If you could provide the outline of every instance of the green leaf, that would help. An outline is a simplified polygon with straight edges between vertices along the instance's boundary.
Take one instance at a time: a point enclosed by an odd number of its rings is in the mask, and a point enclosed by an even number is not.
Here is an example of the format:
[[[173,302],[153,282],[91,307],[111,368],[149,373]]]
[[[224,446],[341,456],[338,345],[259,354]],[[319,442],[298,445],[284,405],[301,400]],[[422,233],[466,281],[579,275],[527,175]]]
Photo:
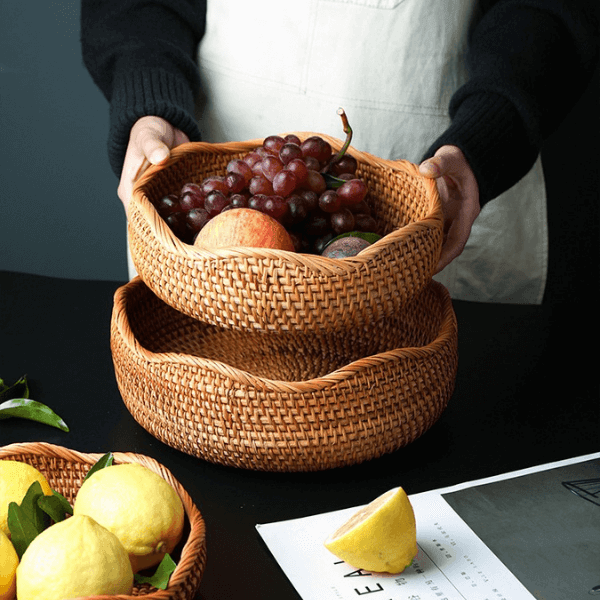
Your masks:
[[[11,536],[11,540],[20,560],[28,546],[39,533],[36,528],[27,515],[25,510],[16,503],[9,502],[7,522]]]
[[[45,518],[45,513],[38,504],[39,500],[44,496],[40,483],[38,481],[34,481],[30,486],[22,500],[20,506],[29,520],[34,526],[38,534],[42,532],[46,528],[47,524]]]
[[[347,237],[357,237],[365,240],[372,244],[379,240],[382,236],[376,233],[368,232],[353,231],[344,233],[343,233],[335,237],[326,244],[325,248],[335,241],[342,238]]]
[[[102,456],[91,468],[86,475],[82,483],[86,481],[92,474],[99,470],[112,465],[114,460],[114,455],[109,452]]]
[[[137,574],[134,575],[135,580],[139,583],[148,583],[158,589],[166,590],[170,577],[177,566],[169,554],[165,554],[161,562],[153,575],[148,577]]]
[[[327,189],[337,189],[346,182],[346,180],[336,177],[328,173],[322,173],[322,175],[325,180]]]
[[[73,510],[69,502],[61,495],[53,490],[53,496],[43,496],[38,499],[38,506],[56,523],[64,520],[66,514],[73,515]]]
[[[29,398],[29,390],[26,375],[24,375],[16,382],[11,386],[7,386],[0,378],[0,402],[3,402],[8,399],[18,397]]]
[[[40,422],[57,428],[68,433],[69,428],[62,418],[55,413],[47,406],[39,402],[23,397],[5,401],[0,406],[0,420],[12,417],[21,418]]]

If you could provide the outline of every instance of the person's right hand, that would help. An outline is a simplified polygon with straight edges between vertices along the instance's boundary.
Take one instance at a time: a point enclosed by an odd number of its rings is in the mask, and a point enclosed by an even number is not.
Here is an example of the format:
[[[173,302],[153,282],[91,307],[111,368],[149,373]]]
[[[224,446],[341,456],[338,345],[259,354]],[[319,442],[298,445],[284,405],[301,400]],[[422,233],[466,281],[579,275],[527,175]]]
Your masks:
[[[141,173],[142,167],[149,163],[155,165],[160,164],[168,159],[171,149],[183,143],[189,142],[187,135],[162,118],[154,116],[145,116],[136,121],[131,130],[117,193],[123,204],[127,214],[130,200],[135,182]]]

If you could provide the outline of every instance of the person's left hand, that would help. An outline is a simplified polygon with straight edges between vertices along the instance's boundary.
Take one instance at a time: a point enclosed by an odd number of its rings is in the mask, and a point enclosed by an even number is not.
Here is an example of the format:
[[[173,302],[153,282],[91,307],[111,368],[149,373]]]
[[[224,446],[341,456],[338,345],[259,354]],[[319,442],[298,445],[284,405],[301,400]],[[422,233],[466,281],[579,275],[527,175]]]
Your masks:
[[[444,241],[436,272],[439,272],[462,253],[470,234],[472,226],[480,212],[479,191],[476,179],[462,151],[456,146],[447,145],[439,148],[434,156],[422,162],[419,167],[420,173],[424,176],[436,179],[437,185],[441,200],[444,216]]]

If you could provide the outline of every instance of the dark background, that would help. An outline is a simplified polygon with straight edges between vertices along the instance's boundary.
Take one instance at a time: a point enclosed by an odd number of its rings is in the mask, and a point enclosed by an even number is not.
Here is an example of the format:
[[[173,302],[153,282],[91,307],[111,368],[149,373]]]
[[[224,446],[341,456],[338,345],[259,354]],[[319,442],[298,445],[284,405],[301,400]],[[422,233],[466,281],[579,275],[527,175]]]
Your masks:
[[[124,212],[116,193],[117,179],[110,169],[107,156],[108,105],[82,64],[79,41],[79,0],[40,3],[34,11],[18,0],[2,0],[0,25],[0,140],[2,207],[0,222],[0,269],[78,279],[127,280]],[[559,298],[583,296],[596,293],[598,281],[598,168],[600,156],[596,140],[600,130],[598,73],[585,95],[546,145],[543,154],[549,201],[550,253],[548,297]]]

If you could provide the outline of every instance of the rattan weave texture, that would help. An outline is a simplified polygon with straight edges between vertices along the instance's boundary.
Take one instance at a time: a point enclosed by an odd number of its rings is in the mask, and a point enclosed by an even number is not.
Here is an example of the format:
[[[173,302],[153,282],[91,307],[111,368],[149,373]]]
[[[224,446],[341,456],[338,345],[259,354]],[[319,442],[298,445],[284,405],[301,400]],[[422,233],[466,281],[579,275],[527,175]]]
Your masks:
[[[405,161],[388,161],[351,149],[359,165],[357,174],[364,179],[370,190],[370,204],[383,238],[357,256],[339,260],[299,253],[254,248],[210,250],[196,248],[178,240],[156,211],[152,203],[169,193],[178,191],[185,182],[201,182],[208,175],[225,173],[226,166],[231,159],[239,157],[261,144],[262,139],[222,144],[192,143],[176,147],[165,165],[150,167],[138,181],[129,208],[129,240],[133,261],[140,276],[158,297],[178,310],[203,322],[246,331],[332,331],[369,323],[394,314],[422,291],[431,279],[440,253],[443,235],[443,215],[435,181],[421,176],[416,165]],[[320,134],[336,151],[343,144],[340,140]],[[315,134],[296,132],[301,139]]]
[[[180,543],[180,557],[174,554],[179,551],[177,547],[173,555],[177,560],[177,567],[171,577],[167,590],[160,590],[145,584],[136,584],[131,595],[102,595],[88,596],[85,600],[128,600],[142,596],[149,600],[190,600],[195,597],[204,571],[206,560],[206,546],[205,523],[199,511],[186,491],[167,469],[155,460],[145,455],[114,452],[114,464],[133,462],[142,464],[160,475],[175,488],[183,503],[186,517],[183,543]],[[11,445],[0,447],[0,460],[15,460],[32,465],[44,475],[52,489],[63,495],[72,503],[89,469],[103,454],[84,453],[44,442],[12,443]]]
[[[415,440],[434,424],[445,408],[453,390],[457,366],[457,325],[449,294],[443,286],[433,282],[403,310],[379,321],[334,332],[244,332],[203,323],[166,305],[138,278],[116,290],[111,328],[111,344],[117,382],[127,408],[139,424],[164,443],[186,453],[220,464],[267,471],[310,471],[355,464],[395,450]]]

